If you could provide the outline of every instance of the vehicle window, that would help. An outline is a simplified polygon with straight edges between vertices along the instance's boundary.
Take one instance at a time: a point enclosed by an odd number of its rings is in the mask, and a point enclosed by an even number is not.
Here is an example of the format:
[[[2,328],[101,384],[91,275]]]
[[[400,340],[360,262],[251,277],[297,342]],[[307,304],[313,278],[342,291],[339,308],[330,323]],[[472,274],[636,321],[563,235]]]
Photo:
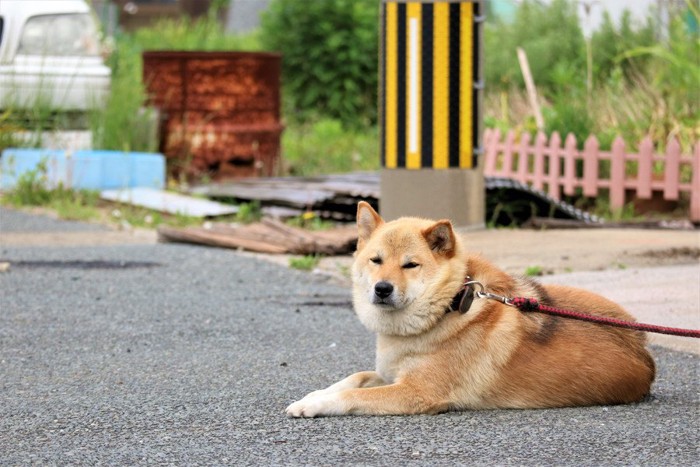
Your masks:
[[[45,15],[32,17],[27,20],[21,36],[18,54],[31,55],[77,56],[99,55],[99,49],[97,29],[92,17],[88,14],[61,14],[59,15]]]

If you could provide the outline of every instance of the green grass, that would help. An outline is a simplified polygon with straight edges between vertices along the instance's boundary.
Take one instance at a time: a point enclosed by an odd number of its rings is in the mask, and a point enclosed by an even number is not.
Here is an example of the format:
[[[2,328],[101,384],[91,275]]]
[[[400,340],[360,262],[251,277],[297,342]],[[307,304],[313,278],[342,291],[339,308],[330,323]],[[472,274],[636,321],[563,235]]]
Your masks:
[[[629,221],[641,218],[635,213],[635,206],[633,202],[626,203],[622,208],[617,209],[613,209],[610,205],[609,199],[604,197],[595,198],[595,203],[593,209],[594,214],[607,220],[615,222]]]
[[[15,187],[4,195],[2,199],[3,203],[16,207],[24,207],[29,206],[52,208],[61,218],[72,220],[91,220],[99,217],[97,206],[99,199],[99,193],[91,190],[76,190],[68,189],[60,184],[56,187],[47,187],[47,163],[44,159],[35,169],[24,172],[17,179]]]
[[[328,230],[334,227],[335,223],[331,221],[323,220],[312,211],[308,211],[301,215],[291,218],[286,221],[286,224],[295,227],[302,228],[314,231],[323,230]]]
[[[0,200],[3,204],[17,208],[36,207],[43,207],[53,210],[62,219],[81,221],[104,221],[130,227],[154,228],[162,224],[184,227],[201,224],[203,219],[179,214],[171,215],[135,206],[112,203],[101,200],[98,190],[78,190],[66,188],[60,184],[56,187],[47,187],[47,163],[44,159],[35,169],[26,171],[19,176],[13,189],[7,191]]]
[[[262,211],[260,201],[256,200],[249,203],[243,203],[238,206],[238,211],[235,217],[235,221],[242,223],[247,224],[259,221],[262,217]]]
[[[100,211],[98,207],[99,199],[99,194],[97,191],[85,190],[64,190],[54,192],[47,207],[55,211],[58,216],[63,219],[79,221],[87,221],[98,220],[100,217]]]
[[[579,133],[588,133],[590,125],[579,126],[582,115],[594,123],[592,129],[605,149],[615,134],[622,134],[632,151],[642,135],[651,134],[659,148],[663,147],[669,134],[677,134],[686,154],[697,139],[697,79],[698,68],[695,60],[700,42],[680,27],[671,28],[667,43],[652,47],[626,42],[624,54],[616,56],[615,72],[605,79],[596,79],[585,115],[570,110],[584,107],[583,92],[569,93],[558,108],[553,93],[563,89],[584,90],[574,61],[558,71],[556,86],[546,86],[540,78],[535,77],[545,98],[545,109],[558,111],[547,115],[549,120],[558,119],[561,128],[569,131],[581,127]],[[157,116],[153,109],[145,108],[146,93],[142,78],[141,54],[145,50],[195,50],[202,51],[233,50],[262,51],[263,47],[259,30],[243,35],[228,35],[212,11],[198,20],[186,18],[164,20],[134,33],[120,33],[116,38],[114,53],[107,59],[112,72],[111,93],[105,107],[88,115],[94,148],[133,151],[157,151]],[[289,89],[284,89],[285,129],[282,138],[282,170],[285,175],[314,175],[376,169],[380,168],[378,128],[359,114],[353,124],[345,125],[339,120],[321,116],[321,109],[312,109],[314,117],[304,123],[292,111]],[[37,96],[37,101],[30,110],[10,109],[0,112],[0,149],[13,146],[41,147],[41,131],[64,129],[71,124],[66,117],[56,113]],[[495,85],[485,91],[484,119],[487,125],[532,131],[531,112],[521,85],[505,89],[494,79]],[[17,191],[5,195],[5,202],[23,205],[46,205],[53,202],[59,216],[89,218],[93,208],[85,196],[71,200],[70,196],[32,185],[36,180],[27,179]],[[123,221],[135,226],[154,226],[164,222],[190,226],[197,221],[119,206]],[[584,207],[609,220],[626,220],[634,218],[634,208],[629,204],[619,211],[610,210],[605,196]],[[260,219],[259,205],[242,205],[237,222],[251,222]],[[327,227],[321,219],[291,219],[290,224],[314,229]],[[628,73],[623,65],[632,57],[645,57],[649,66],[642,66],[634,73]],[[512,204],[496,206],[496,214],[529,207]],[[502,46],[502,37],[496,34],[495,51]],[[555,34],[546,38],[558,44],[562,36]],[[525,28],[523,33],[534,34],[534,40],[542,40],[539,35]],[[28,139],[16,137],[18,131],[27,131]],[[684,166],[684,176],[689,177],[690,170]],[[699,17],[696,9],[691,9],[695,19]],[[496,216],[487,223],[495,225]],[[515,57],[508,56],[514,67]]]
[[[286,170],[289,174],[304,176],[355,171],[376,170],[380,168],[378,133],[377,126],[370,126],[363,129],[349,129],[344,127],[340,121],[331,119],[321,119],[313,123],[302,124],[292,123],[287,126],[283,134],[282,143],[282,155]]]
[[[41,186],[31,189],[28,180],[20,178],[18,185],[15,189],[5,193],[1,199],[2,204],[17,208],[32,207],[43,207],[55,211],[60,218],[69,220],[84,221],[99,220],[101,211],[98,209],[99,193],[91,190],[71,190],[60,186],[52,189],[48,189]]]
[[[182,214],[168,214],[153,210],[136,206],[121,204],[113,204],[108,205],[114,208],[109,211],[109,219],[111,223],[115,223],[124,227],[147,228],[145,229],[156,228],[161,225],[167,225],[175,227],[188,227],[201,225],[203,221],[198,217],[189,216]]]
[[[534,265],[526,268],[525,272],[525,276],[530,277],[541,276],[545,273],[544,272],[542,267],[538,265]]]
[[[316,255],[306,255],[301,257],[293,257],[289,258],[289,266],[292,268],[305,271],[311,271],[318,265],[320,261],[320,257]]]

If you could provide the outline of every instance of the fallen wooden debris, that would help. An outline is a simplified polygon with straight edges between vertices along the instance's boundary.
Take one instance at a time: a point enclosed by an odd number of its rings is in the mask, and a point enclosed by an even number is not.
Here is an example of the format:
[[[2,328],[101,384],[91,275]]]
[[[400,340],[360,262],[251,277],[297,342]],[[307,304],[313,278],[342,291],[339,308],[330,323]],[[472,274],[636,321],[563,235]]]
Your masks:
[[[220,223],[215,223],[208,227],[177,228],[162,226],[158,228],[158,237],[160,242],[178,242],[199,244],[219,247],[241,249],[263,253],[280,254],[284,253],[306,255],[316,254],[329,255],[335,255],[346,254],[354,250],[357,239],[357,230],[355,226],[345,226],[322,231],[310,231],[290,226],[276,220],[264,219],[259,222],[246,225],[236,226]]]

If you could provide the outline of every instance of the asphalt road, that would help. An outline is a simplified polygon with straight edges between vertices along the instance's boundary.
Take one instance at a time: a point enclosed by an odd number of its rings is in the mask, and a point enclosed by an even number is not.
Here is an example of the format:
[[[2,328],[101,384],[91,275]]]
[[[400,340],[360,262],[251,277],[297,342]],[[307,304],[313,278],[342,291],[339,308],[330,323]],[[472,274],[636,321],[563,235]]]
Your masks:
[[[309,391],[329,385],[353,371],[373,368],[373,339],[353,316],[348,290],[318,277],[225,250],[182,245],[130,245],[58,247],[0,246],[0,261],[10,261],[10,270],[0,274],[0,465],[30,464],[329,465],[691,465],[700,461],[698,355],[652,346],[659,372],[650,400],[636,405],[548,410],[498,410],[401,417],[342,417],[319,419],[287,419],[283,408]],[[0,232],[21,232],[28,221],[33,229],[62,229],[60,223],[32,216],[25,219],[0,209]]]

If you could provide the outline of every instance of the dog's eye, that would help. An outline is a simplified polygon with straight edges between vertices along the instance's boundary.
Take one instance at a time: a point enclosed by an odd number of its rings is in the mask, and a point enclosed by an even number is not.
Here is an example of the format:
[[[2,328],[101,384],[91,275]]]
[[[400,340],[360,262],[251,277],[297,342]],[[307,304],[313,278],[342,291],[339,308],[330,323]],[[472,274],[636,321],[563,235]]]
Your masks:
[[[373,257],[375,258],[371,258],[370,261],[375,264],[381,265],[382,263],[382,259],[379,257]]]
[[[419,266],[419,264],[414,262],[409,262],[401,266],[405,269],[411,269],[415,268]]]

